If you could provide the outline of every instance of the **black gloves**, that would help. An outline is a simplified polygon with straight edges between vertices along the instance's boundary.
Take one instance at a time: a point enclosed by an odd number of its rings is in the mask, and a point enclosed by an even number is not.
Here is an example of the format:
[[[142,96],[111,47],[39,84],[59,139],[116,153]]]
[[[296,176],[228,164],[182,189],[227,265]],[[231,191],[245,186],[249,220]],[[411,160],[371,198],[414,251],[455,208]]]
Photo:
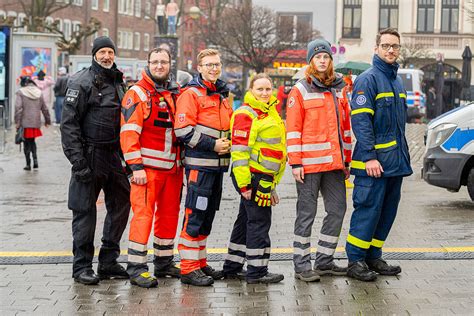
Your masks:
[[[84,159],[80,159],[73,164],[72,171],[73,175],[76,179],[77,181],[82,182],[90,182],[92,179],[92,172],[88,165],[87,161]]]

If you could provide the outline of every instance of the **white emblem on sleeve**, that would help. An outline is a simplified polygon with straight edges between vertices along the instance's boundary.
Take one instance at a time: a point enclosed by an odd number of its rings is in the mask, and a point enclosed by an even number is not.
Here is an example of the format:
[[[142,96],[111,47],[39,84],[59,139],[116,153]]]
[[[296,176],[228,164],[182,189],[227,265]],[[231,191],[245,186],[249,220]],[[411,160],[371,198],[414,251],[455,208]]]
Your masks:
[[[358,95],[360,96],[357,96],[356,100],[356,104],[358,105],[362,105],[366,103],[367,102],[367,98],[363,95]]]

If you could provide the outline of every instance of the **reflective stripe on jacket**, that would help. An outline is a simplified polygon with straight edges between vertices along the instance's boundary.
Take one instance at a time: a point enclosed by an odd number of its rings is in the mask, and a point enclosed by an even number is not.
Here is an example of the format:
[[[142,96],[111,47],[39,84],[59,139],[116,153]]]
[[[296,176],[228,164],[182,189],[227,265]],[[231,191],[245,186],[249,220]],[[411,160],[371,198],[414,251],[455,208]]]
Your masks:
[[[193,79],[188,85],[188,87],[177,100],[177,108],[175,120],[175,131],[176,135],[185,145],[185,157],[184,161],[186,168],[208,171],[227,171],[230,163],[230,154],[218,155],[214,150],[215,140],[219,138],[225,137],[229,138],[230,120],[232,114],[232,110],[227,101],[228,90],[224,81],[218,80],[215,85],[215,89],[211,89],[206,86],[200,76]]]
[[[285,129],[284,124],[275,107],[278,102],[276,98],[272,96],[268,104],[256,100],[254,96],[248,92],[245,96],[244,101],[245,103],[234,112],[231,120],[232,142],[231,152],[232,160],[232,170],[239,188],[244,189],[251,184],[251,171],[268,174],[273,176],[273,188],[278,184],[284,172],[287,159]]]
[[[384,177],[395,176],[406,176],[412,174],[408,147],[405,135],[405,127],[407,115],[406,94],[401,79],[397,76],[398,64],[389,65],[375,54],[372,67],[356,78],[354,85],[351,104],[351,118],[353,131],[357,140],[351,165],[351,173],[355,175],[366,176],[365,163],[370,160],[377,159],[382,165]]]
[[[156,88],[154,82],[144,70],[142,74],[142,79],[128,90],[122,102],[122,107],[120,141],[125,160],[132,170],[140,170],[145,167],[168,170],[173,168],[178,160],[178,165],[181,165],[179,149],[176,137],[173,130],[175,106],[173,94],[179,95],[179,89],[176,84],[173,87],[172,91]]]
[[[344,85],[339,76],[334,87],[329,88],[321,84],[315,77],[311,84],[304,78],[298,81],[290,93],[287,105],[287,136],[289,164],[293,166],[302,166],[305,173],[315,173],[343,169],[345,164],[351,162],[351,150],[350,109],[346,98],[341,90]]]

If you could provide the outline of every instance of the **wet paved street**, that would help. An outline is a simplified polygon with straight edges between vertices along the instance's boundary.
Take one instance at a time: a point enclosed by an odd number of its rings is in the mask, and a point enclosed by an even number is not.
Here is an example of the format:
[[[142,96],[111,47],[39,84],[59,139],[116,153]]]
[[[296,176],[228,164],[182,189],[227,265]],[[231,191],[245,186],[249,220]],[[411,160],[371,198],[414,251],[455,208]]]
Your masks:
[[[407,133],[415,174],[405,180],[398,217],[385,245],[388,256],[395,255],[395,262],[401,264],[403,271],[399,277],[380,277],[376,282],[367,284],[343,277],[324,277],[320,283],[311,284],[295,280],[291,261],[270,261],[270,270],[285,274],[285,279],[280,285],[249,285],[240,281],[219,281],[209,288],[186,287],[176,280],[162,279],[157,289],[146,290],[131,286],[127,281],[103,281],[97,286],[87,287],[73,283],[70,264],[22,264],[33,258],[70,258],[71,240],[71,213],[67,208],[67,187],[70,174],[68,162],[62,153],[57,126],[42,130],[45,135],[38,140],[40,171],[23,171],[24,158],[15,145],[9,143],[5,153],[0,155],[0,314],[105,314],[235,314],[240,313],[277,315],[282,313],[303,315],[338,314],[362,314],[377,315],[398,314],[433,315],[458,314],[465,315],[474,314],[474,260],[461,260],[463,252],[473,258],[474,246],[474,204],[470,202],[465,186],[457,193],[450,193],[443,189],[430,186],[419,178],[424,147],[423,142],[424,125],[410,124]],[[288,169],[278,190],[282,203],[274,208],[271,235],[273,251],[287,259],[291,250],[295,209],[296,189]],[[208,242],[211,252],[223,255],[238,208],[238,197],[231,186],[230,179],[225,177],[223,201]],[[352,207],[350,202],[352,190],[348,190],[348,208],[337,254],[344,258],[343,249]],[[317,238],[323,212],[322,200],[313,230],[314,242]],[[460,260],[439,260],[442,253],[460,254]],[[98,227],[102,227],[104,212],[103,202],[99,200],[99,216]],[[123,250],[127,245],[128,230],[122,239]],[[406,260],[417,259],[420,252],[425,260]],[[219,267],[223,262],[215,261],[212,265]],[[100,241],[100,229],[95,240]],[[340,260],[339,264],[346,264],[346,260]],[[14,135],[9,131],[9,141]]]

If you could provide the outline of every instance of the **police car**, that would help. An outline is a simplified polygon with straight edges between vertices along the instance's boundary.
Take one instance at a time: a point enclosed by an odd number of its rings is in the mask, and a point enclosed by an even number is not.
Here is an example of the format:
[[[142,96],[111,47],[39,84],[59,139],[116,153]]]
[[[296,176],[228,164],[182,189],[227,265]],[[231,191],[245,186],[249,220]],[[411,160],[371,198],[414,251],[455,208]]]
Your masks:
[[[461,186],[467,186],[468,192],[474,202],[474,101],[464,106],[452,110],[438,117],[429,123],[425,139],[426,150],[424,157],[422,173],[424,181],[432,185],[445,188],[453,192],[458,192]]]
[[[424,72],[418,69],[399,69],[397,73],[401,78],[403,82],[404,87],[407,93],[407,100],[406,98],[407,110],[408,122],[414,122],[415,120],[425,116],[426,112],[425,102],[426,100],[425,94],[422,91],[422,85]]]

